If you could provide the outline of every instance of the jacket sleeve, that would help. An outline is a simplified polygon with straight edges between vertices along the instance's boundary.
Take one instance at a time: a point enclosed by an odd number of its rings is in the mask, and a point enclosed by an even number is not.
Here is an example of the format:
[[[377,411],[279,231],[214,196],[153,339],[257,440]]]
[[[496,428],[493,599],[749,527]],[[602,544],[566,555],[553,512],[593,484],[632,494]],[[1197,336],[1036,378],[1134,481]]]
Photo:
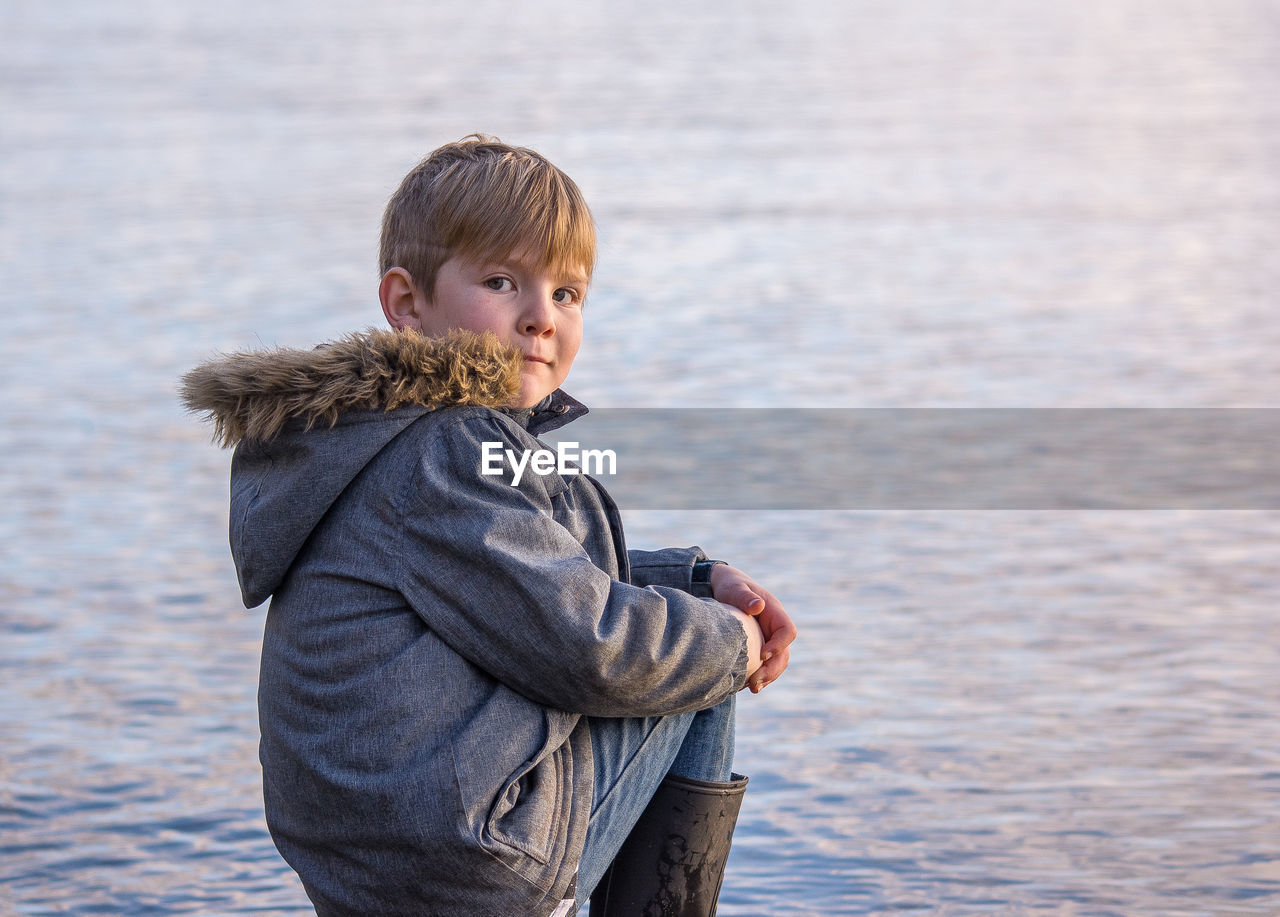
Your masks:
[[[639,586],[666,586],[706,598],[710,596],[710,590],[704,586],[700,588],[691,582],[694,563],[708,559],[701,547],[693,546],[686,548],[667,548],[654,551],[628,550],[631,573],[630,583]]]
[[[526,450],[538,442],[489,413],[474,413],[436,428],[429,455],[420,461],[400,500],[399,578],[401,592],[426,624],[455,652],[502,683],[540,703],[571,712],[602,716],[660,715],[710,707],[741,688],[746,680],[747,644],[739,621],[716,604],[662,584],[644,588],[619,582],[595,565],[574,535],[553,518],[553,502],[566,486],[561,477],[526,472],[516,487],[510,477],[481,475],[482,443],[499,441],[503,449]]]

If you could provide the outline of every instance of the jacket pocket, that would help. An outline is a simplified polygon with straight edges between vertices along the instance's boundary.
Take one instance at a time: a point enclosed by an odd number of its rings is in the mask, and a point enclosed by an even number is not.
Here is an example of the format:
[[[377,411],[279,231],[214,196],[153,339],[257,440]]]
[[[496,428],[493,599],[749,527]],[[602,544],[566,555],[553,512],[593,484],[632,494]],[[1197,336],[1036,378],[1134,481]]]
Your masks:
[[[494,839],[517,849],[543,864],[548,864],[551,858],[557,824],[561,816],[561,798],[563,790],[563,774],[560,765],[560,752],[557,748],[516,774],[499,793],[491,810],[487,827]]]
[[[558,850],[557,839],[565,831],[561,821],[566,818],[573,788],[568,785],[564,760],[569,751],[559,730],[549,728],[541,747],[505,778],[493,773],[492,756],[487,762],[483,757],[464,754],[455,746],[451,748],[456,777],[472,833],[487,850],[505,860],[517,852],[543,866],[549,865]],[[507,862],[519,871],[519,865]]]

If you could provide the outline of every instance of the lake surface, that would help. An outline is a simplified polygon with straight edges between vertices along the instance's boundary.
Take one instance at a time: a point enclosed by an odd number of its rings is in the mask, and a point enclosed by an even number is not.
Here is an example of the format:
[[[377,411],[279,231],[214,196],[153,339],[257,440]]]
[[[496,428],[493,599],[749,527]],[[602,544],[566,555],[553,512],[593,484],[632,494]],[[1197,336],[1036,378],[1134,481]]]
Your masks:
[[[177,376],[217,351],[314,343],[376,322],[376,233],[383,203],[406,170],[435,145],[477,129],[542,150],[579,180],[594,208],[603,240],[582,353],[566,388],[596,408],[1275,408],[1280,387],[1280,22],[1273,3],[1226,0],[939,3],[923,1],[645,3],[642,12],[556,0],[519,4],[155,3],[11,0],[0,7],[0,455],[0,912],[18,914],[301,914],[310,909],[262,824],[254,689],[263,611],[241,609],[225,541],[227,457],[176,403]],[[1128,915],[1277,914],[1280,904],[1280,512],[1178,509],[1146,510],[640,511],[628,515],[633,546],[698,543],[753,573],[783,599],[803,630],[787,677],[742,705],[738,769],[753,777],[719,911],[727,917],[888,913]]]

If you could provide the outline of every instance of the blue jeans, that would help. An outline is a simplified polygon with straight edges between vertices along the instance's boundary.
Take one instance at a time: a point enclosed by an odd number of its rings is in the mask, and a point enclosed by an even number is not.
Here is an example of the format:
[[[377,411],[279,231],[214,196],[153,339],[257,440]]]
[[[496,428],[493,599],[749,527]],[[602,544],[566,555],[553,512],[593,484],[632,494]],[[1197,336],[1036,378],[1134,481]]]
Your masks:
[[[594,796],[586,840],[579,868],[576,895],[578,902],[586,902],[666,774],[722,783],[730,780],[734,745],[735,695],[716,706],[699,712],[647,718],[589,718],[594,758]]]

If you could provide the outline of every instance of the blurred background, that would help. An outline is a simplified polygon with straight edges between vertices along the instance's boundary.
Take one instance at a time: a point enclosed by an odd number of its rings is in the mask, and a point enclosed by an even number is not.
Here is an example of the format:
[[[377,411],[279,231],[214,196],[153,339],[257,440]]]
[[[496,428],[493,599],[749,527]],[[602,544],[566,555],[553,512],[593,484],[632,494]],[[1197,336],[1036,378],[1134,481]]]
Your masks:
[[[175,400],[179,374],[220,351],[314,343],[378,322],[376,246],[381,207],[404,173],[434,146],[477,130],[541,150],[580,182],[602,234],[583,350],[566,387],[592,407],[1275,407],[1280,386],[1280,91],[1280,12],[1269,0],[895,0],[601,3],[185,2],[8,0],[0,8],[0,661],[0,911],[17,914],[304,914],[308,903],[264,830],[256,756],[255,670],[264,611],[241,608],[225,540],[227,456]],[[787,677],[742,705],[738,769],[753,777],[719,911],[727,917],[882,913],[1273,914],[1280,910],[1280,515],[1273,511],[727,511],[630,513],[632,546],[698,543],[749,571],[783,599],[802,630]]]

